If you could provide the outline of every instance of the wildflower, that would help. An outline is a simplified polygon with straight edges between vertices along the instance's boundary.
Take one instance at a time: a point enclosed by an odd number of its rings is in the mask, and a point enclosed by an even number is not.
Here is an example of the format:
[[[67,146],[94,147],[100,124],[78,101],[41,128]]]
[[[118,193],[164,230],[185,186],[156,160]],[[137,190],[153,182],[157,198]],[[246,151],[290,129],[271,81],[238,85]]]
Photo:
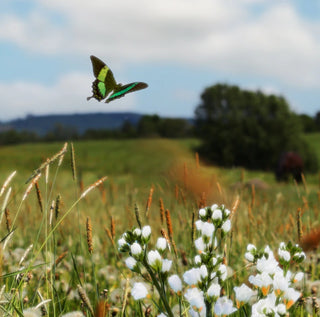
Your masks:
[[[301,293],[292,288],[287,288],[285,292],[283,298],[284,296],[284,301],[286,305],[287,310],[288,309],[298,300],[301,295]]]
[[[166,273],[164,272],[168,272],[171,269],[172,261],[167,259],[163,259],[162,262],[162,267],[161,272]]]
[[[277,313],[282,316],[284,316],[286,313],[286,306],[283,304],[278,304],[276,307]]]
[[[135,242],[130,246],[130,248],[132,255],[139,256],[142,252],[142,248],[139,243]]]
[[[272,251],[270,251],[267,258],[264,256],[261,258],[257,260],[257,270],[260,272],[265,272],[271,274],[272,274],[276,273],[279,268],[277,260],[275,259],[273,254]],[[265,252],[267,249],[266,247]]]
[[[285,261],[285,262],[289,262],[290,260],[290,252],[280,247],[278,250],[278,254],[280,258],[281,259]]]
[[[216,204],[214,204],[210,207],[212,211],[213,211],[218,208],[218,205]]]
[[[274,293],[270,294],[265,298],[260,300],[252,306],[252,316],[274,316],[274,312],[276,311],[275,302],[276,302],[276,298],[274,294],[272,294]]]
[[[205,279],[208,275],[208,271],[206,265],[201,265],[200,269],[199,267],[199,272],[202,279]]]
[[[134,284],[132,289],[131,292],[132,296],[134,299],[135,300],[139,300],[144,298],[148,295],[148,291],[144,284],[140,282]]]
[[[184,281],[189,285],[194,285],[198,284],[198,283],[201,279],[200,271],[199,268],[192,268],[184,273],[183,276]]]
[[[151,251],[149,251],[147,255],[148,261],[149,264],[155,269],[160,269],[162,265],[162,260],[161,256],[157,250],[153,251],[152,249]]]
[[[288,280],[284,277],[282,272],[278,272],[274,275],[273,280],[273,285],[274,291],[277,297],[278,296],[282,296],[282,295],[288,288],[289,287]]]
[[[174,274],[176,275],[172,275],[168,278],[168,282],[170,286],[175,293],[177,293],[181,292],[182,288],[182,284],[181,280],[178,275]]]
[[[202,226],[206,223],[201,220],[197,220],[195,223],[196,229],[200,231],[201,229],[202,231]]]
[[[126,241],[123,237],[118,240],[118,244],[119,250],[128,243]]]
[[[306,258],[306,256],[304,252],[298,252],[294,254],[293,257],[294,260],[299,263],[303,262]]]
[[[205,222],[201,227],[201,232],[204,237],[211,238],[215,230],[215,226],[211,223]]]
[[[160,251],[163,252],[165,250],[167,246],[167,242],[165,238],[161,237],[159,237],[156,244],[156,248]]]
[[[187,290],[184,296],[190,304],[193,310],[200,312],[202,311],[205,306],[203,294],[204,293],[197,288],[191,288]]]
[[[137,236],[138,237],[142,236],[141,235],[141,229],[137,228],[135,230],[134,228],[133,234]]]
[[[293,284],[294,283],[298,282],[302,280],[304,276],[304,273],[303,272],[299,272],[295,274],[292,280]]]
[[[215,209],[212,214],[212,219],[215,220],[222,220],[222,211],[219,209]]]
[[[258,274],[255,276],[249,276],[249,279],[248,279],[250,283],[260,288],[264,296],[265,296],[268,294],[270,287],[273,282],[272,278],[270,277],[268,273],[264,272],[262,274]]]
[[[223,232],[226,233],[230,231],[231,227],[231,223],[230,219],[227,219],[223,224],[221,228],[222,228]]]
[[[230,214],[231,213],[229,209],[225,208],[224,211],[225,218],[226,216],[227,218]]]
[[[254,255],[250,252],[246,252],[245,255],[246,260],[250,262],[253,262],[254,260]]]
[[[197,264],[197,265],[201,264],[201,259],[200,255],[196,255],[194,259],[195,264]]]
[[[222,264],[219,267],[218,272],[220,273],[220,277],[222,280],[222,281],[226,280],[227,276],[227,269],[226,265]]]
[[[142,237],[147,240],[148,239],[150,238],[151,232],[151,228],[148,224],[146,227],[145,225],[142,229]]]
[[[199,216],[204,217],[206,216],[207,212],[205,208],[201,208],[199,211]]]
[[[215,315],[220,316],[225,315],[229,315],[238,310],[233,306],[233,302],[225,296],[223,297],[219,297],[214,306],[214,311]]]
[[[241,306],[246,303],[249,302],[250,298],[254,295],[254,293],[247,285],[243,284],[239,287],[234,287],[235,296],[236,298],[238,307]]]
[[[194,241],[195,245],[195,246],[200,253],[205,251],[206,245],[203,240],[202,237],[200,237]]]
[[[137,264],[137,262],[134,258],[130,256],[131,257],[128,257],[125,261],[126,265],[130,270],[134,270]]]
[[[208,289],[207,291],[207,295],[210,297],[217,298],[220,296],[221,286],[217,283],[212,283]]]

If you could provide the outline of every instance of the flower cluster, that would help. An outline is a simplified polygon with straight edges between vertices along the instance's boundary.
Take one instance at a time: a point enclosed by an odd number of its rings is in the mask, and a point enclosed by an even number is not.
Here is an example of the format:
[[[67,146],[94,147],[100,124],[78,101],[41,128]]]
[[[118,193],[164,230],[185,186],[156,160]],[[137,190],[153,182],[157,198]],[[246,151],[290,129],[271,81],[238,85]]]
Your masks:
[[[258,251],[256,247],[252,244],[248,245],[245,257],[248,261],[256,265],[257,275],[249,275],[249,282],[258,290],[257,295],[257,302],[252,305],[252,316],[285,316],[290,308],[298,299],[302,294],[294,289],[295,283],[301,281],[304,275],[302,272],[292,273],[289,269],[290,262],[301,263],[305,258],[305,254],[298,245],[293,245],[289,242],[286,246],[285,242],[281,242],[278,250],[279,262],[275,259],[274,255],[269,246],[266,247],[262,250]],[[240,287],[234,288],[236,294],[237,306],[239,307],[248,302],[255,293],[244,284]]]

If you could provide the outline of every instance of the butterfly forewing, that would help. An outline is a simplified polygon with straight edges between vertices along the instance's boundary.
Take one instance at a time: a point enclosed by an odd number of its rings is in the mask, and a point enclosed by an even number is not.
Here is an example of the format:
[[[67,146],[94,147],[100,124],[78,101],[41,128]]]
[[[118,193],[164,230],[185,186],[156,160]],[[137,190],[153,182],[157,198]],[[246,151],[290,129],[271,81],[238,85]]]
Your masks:
[[[134,83],[127,84],[116,88],[109,98],[106,100],[106,104],[107,103],[115,99],[121,98],[122,97],[129,93],[143,89],[148,87],[148,85],[146,83],[142,82],[132,82]]]

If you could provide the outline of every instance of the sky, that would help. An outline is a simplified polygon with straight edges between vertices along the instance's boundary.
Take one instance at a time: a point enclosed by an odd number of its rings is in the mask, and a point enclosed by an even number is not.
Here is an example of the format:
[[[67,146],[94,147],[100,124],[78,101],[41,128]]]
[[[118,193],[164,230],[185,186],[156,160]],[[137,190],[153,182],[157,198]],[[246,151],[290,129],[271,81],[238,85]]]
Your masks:
[[[200,95],[205,88],[218,83],[237,85],[244,89],[256,90],[284,96],[294,112],[313,115],[320,110],[320,0],[304,1],[296,0],[85,0],[0,0],[0,122],[32,115],[127,111],[171,117],[193,117],[195,108],[201,103]],[[99,56],[112,70],[116,81],[124,84],[136,81],[148,82],[149,87],[106,104],[93,99],[87,102],[86,97],[92,95],[91,84],[94,79],[89,55]]]

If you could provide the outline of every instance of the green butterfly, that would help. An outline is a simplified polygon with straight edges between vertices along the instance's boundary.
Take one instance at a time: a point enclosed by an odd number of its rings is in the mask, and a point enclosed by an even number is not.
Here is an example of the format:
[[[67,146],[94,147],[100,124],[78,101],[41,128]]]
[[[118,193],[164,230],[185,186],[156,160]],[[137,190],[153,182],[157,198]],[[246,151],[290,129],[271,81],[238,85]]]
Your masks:
[[[129,84],[123,85],[119,83],[117,84],[115,80],[112,72],[105,63],[95,56],[91,55],[90,58],[92,63],[94,76],[96,77],[92,84],[92,89],[93,95],[87,98],[87,100],[94,98],[98,100],[99,102],[104,99],[112,92],[112,94],[107,98],[105,102],[107,103],[115,99],[120,98],[124,96],[128,93],[143,89],[148,87],[147,83],[139,82],[134,82]]]

